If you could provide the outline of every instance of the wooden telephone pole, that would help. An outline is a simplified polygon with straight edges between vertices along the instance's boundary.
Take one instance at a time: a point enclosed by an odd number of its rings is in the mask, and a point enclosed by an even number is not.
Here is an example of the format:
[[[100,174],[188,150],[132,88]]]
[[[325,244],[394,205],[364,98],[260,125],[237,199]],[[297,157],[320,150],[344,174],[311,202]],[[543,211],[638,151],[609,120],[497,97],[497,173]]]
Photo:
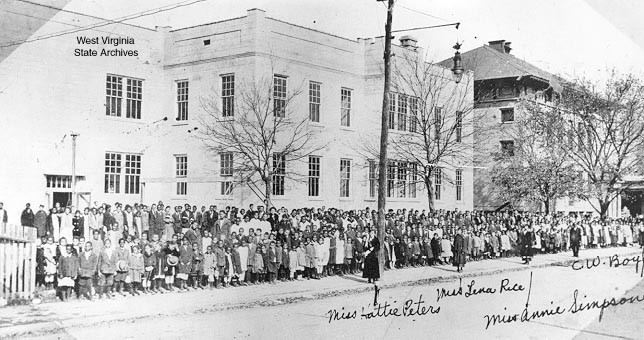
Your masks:
[[[387,19],[385,29],[384,66],[384,86],[381,119],[381,126],[380,147],[378,169],[378,208],[377,231],[377,236],[380,242],[380,249],[378,253],[380,277],[383,276],[385,261],[385,249],[384,245],[385,239],[385,214],[387,186],[386,183],[387,159],[389,116],[388,112],[389,108],[390,79],[391,71],[390,67],[391,49],[391,37],[393,14],[394,0],[387,0],[388,4]]]

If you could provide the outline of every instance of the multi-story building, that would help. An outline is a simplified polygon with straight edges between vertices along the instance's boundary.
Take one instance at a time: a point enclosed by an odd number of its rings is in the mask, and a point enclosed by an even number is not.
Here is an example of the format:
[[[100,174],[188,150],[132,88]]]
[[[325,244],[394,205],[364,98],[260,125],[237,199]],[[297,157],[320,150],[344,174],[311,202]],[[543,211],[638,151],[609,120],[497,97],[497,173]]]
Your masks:
[[[522,116],[520,98],[527,96],[545,105],[556,105],[565,80],[539,68],[511,54],[510,42],[503,40],[496,40],[462,54],[465,69],[474,71],[474,92],[476,124],[474,138],[474,174],[473,205],[476,210],[494,210],[501,209],[509,204],[514,204],[514,208],[533,210],[541,210],[542,206],[517,206],[515,202],[505,202],[494,194],[490,177],[491,169],[494,164],[494,154],[500,152],[513,153],[514,143],[512,131],[515,123]],[[568,198],[556,200],[550,207],[559,212],[596,213],[588,202]],[[618,216],[621,208],[621,197],[617,197],[609,210],[609,216]]]
[[[62,34],[59,22],[73,22],[82,28],[91,25],[97,20],[60,11],[28,39],[17,46],[0,62],[0,106],[4,109],[0,137],[3,159],[0,169],[0,199],[11,213],[10,219],[16,223],[24,203],[49,207],[57,203],[65,205],[77,200],[80,208],[103,202],[150,203],[162,200],[165,204],[226,205],[244,206],[262,203],[245,185],[231,185],[231,155],[212,154],[198,136],[205,117],[203,101],[214,97],[223,105],[235,105],[244,82],[264,77],[285,93],[298,92],[290,111],[310,119],[309,126],[327,146],[298,164],[286,164],[302,171],[304,181],[284,179],[272,196],[272,203],[278,207],[327,206],[350,208],[375,207],[377,194],[374,160],[359,149],[365,138],[378,138],[382,97],[382,71],[383,39],[348,39],[267,17],[262,10],[252,9],[243,17],[175,30],[165,27],[149,28],[115,23],[98,28]],[[428,204],[424,188],[410,169],[416,165],[399,162],[395,178],[396,190],[391,190],[387,208],[426,209]],[[446,169],[444,176],[458,176],[458,180],[434,183],[441,193],[435,208],[472,210],[472,168]],[[74,137],[76,144],[75,170],[77,198],[72,196],[72,144]],[[422,54],[422,50],[394,46],[394,52]],[[409,133],[408,128],[397,125],[396,133]],[[400,113],[407,113],[407,104],[401,106]]]

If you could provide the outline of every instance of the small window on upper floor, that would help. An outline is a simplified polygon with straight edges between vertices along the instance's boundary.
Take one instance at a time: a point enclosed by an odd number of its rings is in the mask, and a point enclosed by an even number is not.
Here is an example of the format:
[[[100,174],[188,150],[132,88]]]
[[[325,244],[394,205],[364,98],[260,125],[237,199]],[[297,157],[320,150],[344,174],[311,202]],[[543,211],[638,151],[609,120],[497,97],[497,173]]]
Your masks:
[[[504,122],[513,122],[514,120],[514,108],[503,108],[505,109],[500,109],[501,113],[501,121]]]
[[[210,45],[210,39],[207,39],[203,40],[203,45],[206,46]]]

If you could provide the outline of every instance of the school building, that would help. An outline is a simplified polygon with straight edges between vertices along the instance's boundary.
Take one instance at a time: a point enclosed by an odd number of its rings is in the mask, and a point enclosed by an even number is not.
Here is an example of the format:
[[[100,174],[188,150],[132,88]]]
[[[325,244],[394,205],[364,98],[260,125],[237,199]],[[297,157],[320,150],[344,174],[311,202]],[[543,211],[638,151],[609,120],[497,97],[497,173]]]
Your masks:
[[[377,206],[375,158],[365,154],[362,144],[378,144],[382,99],[384,39],[348,39],[271,18],[261,9],[250,9],[245,16],[186,28],[157,27],[153,29],[122,23],[64,34],[60,22],[72,22],[81,27],[93,24],[95,20],[67,12],[58,12],[42,25],[30,28],[30,36],[4,47],[0,59],[0,106],[2,110],[0,133],[2,156],[0,171],[0,199],[10,214],[10,223],[18,223],[20,212],[28,201],[36,211],[39,203],[48,208],[57,203],[83,208],[98,203],[150,204],[162,200],[165,204],[228,205],[245,206],[262,203],[243,183],[229,184],[235,177],[230,172],[231,155],[217,155],[208,151],[198,136],[205,114],[203,103],[205,98],[219,98],[222,105],[239,101],[240,86],[249,80],[267,78],[283,93],[299,92],[290,111],[309,118],[317,139],[327,142],[325,147],[296,165],[302,174],[302,180],[282,179],[272,196],[272,205],[290,208],[323,206],[352,209]],[[434,201],[436,209],[472,210],[472,163],[442,165],[441,177],[431,184],[439,193]],[[399,161],[391,163],[396,175],[390,175],[388,208],[428,209],[425,186],[414,171],[420,165]],[[398,94],[394,106],[397,118],[411,114],[410,96]],[[398,56],[409,54],[424,55],[424,50],[396,43],[392,51]],[[409,125],[395,124],[392,134],[411,133]],[[77,183],[74,190],[72,176],[73,162]],[[437,67],[437,73],[449,72],[448,68]],[[473,143],[468,136],[462,143]],[[467,97],[473,100],[472,87]]]

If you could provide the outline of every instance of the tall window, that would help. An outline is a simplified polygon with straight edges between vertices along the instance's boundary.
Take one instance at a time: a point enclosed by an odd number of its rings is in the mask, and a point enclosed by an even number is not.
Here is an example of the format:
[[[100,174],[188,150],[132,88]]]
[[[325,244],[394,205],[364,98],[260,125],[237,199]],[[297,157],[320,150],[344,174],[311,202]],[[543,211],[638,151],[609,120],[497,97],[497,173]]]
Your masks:
[[[221,186],[221,195],[228,196],[232,195],[233,187],[232,177],[233,177],[233,152],[220,153],[220,176],[222,177]]]
[[[395,123],[396,113],[396,100],[395,93],[390,93],[389,96],[389,108],[388,112],[389,116],[389,123],[388,125],[389,129],[395,129],[396,125]]]
[[[121,107],[123,94],[122,93],[122,77],[108,74],[106,80],[106,115],[110,116],[114,116],[121,117]]]
[[[126,118],[141,119],[142,88],[142,80],[136,79],[127,78],[127,86],[126,90],[127,95],[126,112]]]
[[[125,154],[125,194],[140,194],[140,186],[141,164],[141,155],[129,154]]]
[[[398,94],[398,130],[405,131],[407,128],[407,96],[403,94]]]
[[[510,122],[514,121],[514,108],[502,108],[504,109],[500,109],[501,113],[501,121],[504,122]]]
[[[114,152],[107,152],[105,155],[105,167],[104,190],[105,193],[121,193],[121,175],[124,175],[124,194],[140,194],[141,155],[137,154],[125,154]],[[123,159],[125,159],[125,165],[123,168]]]
[[[275,75],[274,78],[273,96],[274,112],[274,117],[285,117],[287,90],[287,80],[285,76]]]
[[[175,176],[177,178],[176,189],[176,194],[182,196],[187,194],[187,163],[188,163],[187,159],[187,155],[176,155],[175,158],[176,167]]]
[[[456,184],[456,199],[457,201],[461,201],[462,199],[462,169],[456,169]]]
[[[396,162],[394,161],[388,161],[387,168],[387,197],[395,197],[395,190],[396,170]]]
[[[369,197],[373,198],[377,196],[377,185],[378,181],[377,176],[377,166],[375,161],[374,160],[370,160],[368,161],[369,165]]]
[[[351,103],[352,89],[342,88],[341,91],[341,126],[350,126],[351,121],[350,117],[351,111]]]
[[[312,122],[320,122],[320,114],[321,92],[321,84],[317,82],[309,81],[309,117]]]
[[[418,179],[418,164],[416,163],[409,163],[409,170],[411,179],[409,182],[409,197],[412,198],[416,198],[417,196],[417,187],[416,187]]]
[[[434,110],[434,124],[435,136],[434,136],[437,141],[440,140],[441,135],[442,119],[442,108],[437,106]]]
[[[229,74],[221,76],[222,90],[222,117],[234,117],[234,111],[235,79],[234,74]]]
[[[351,160],[347,159],[340,159],[340,197],[350,197],[350,188],[351,166]]]
[[[272,186],[272,195],[280,196],[284,195],[285,190],[286,160],[285,156],[280,154],[273,154],[273,163]]]
[[[177,121],[183,121],[188,120],[188,83],[187,79],[182,81],[177,81]]]
[[[121,154],[117,153],[105,153],[105,182],[104,193],[120,193],[120,185],[121,163]]]
[[[418,110],[418,98],[414,97],[409,97],[409,111],[410,109],[409,118],[409,132],[413,133],[417,132],[417,122],[418,118],[417,114]]]
[[[462,115],[463,115],[462,111],[456,111],[456,120],[455,124],[456,124],[455,128],[456,142],[462,142]]]
[[[501,147],[501,152],[506,156],[514,156],[514,141],[500,141]]]
[[[406,197],[407,183],[407,163],[405,162],[398,162],[397,171],[397,177],[398,197],[402,198]]]
[[[440,168],[435,168],[434,173],[434,177],[435,190],[434,188],[435,194],[435,200],[440,200],[441,198],[442,177],[442,169]]]
[[[319,196],[320,192],[320,168],[321,158],[317,156],[309,156],[308,165],[308,197],[315,197]]]

